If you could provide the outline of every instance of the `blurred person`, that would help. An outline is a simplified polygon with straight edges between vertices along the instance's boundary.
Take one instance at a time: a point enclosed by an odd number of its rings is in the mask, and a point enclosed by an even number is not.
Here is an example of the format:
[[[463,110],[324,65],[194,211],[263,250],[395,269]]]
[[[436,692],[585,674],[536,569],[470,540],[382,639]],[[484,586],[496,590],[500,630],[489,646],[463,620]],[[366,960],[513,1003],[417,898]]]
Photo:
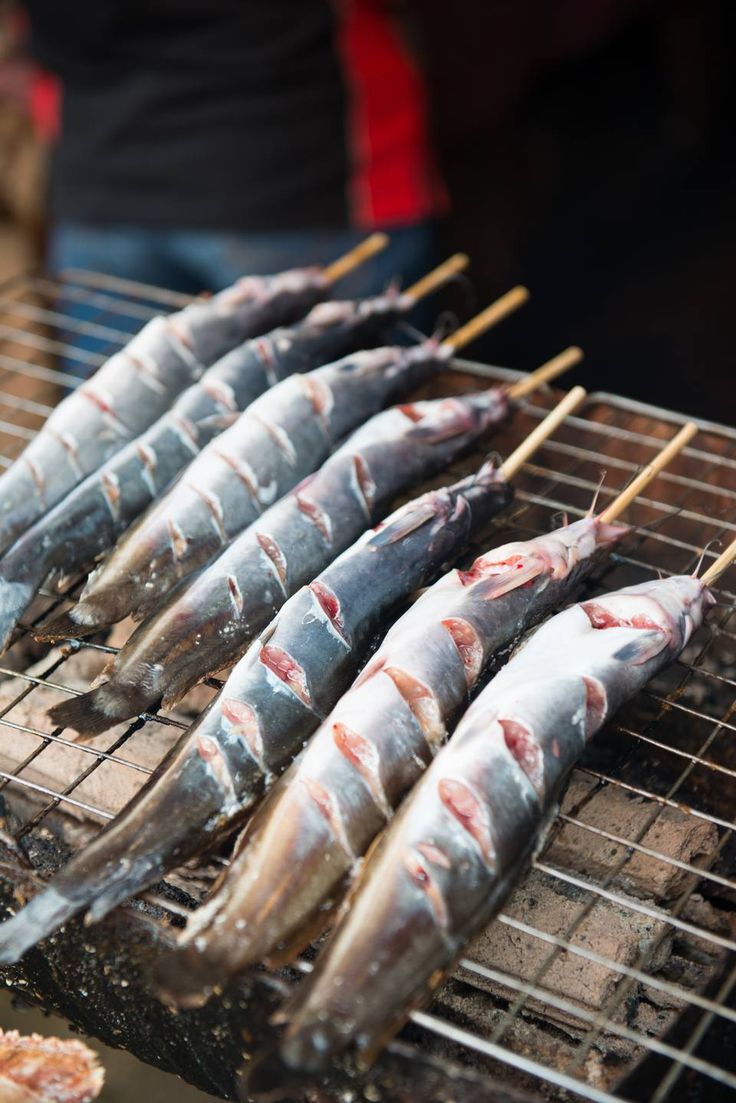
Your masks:
[[[218,290],[244,274],[266,274],[293,266],[328,263],[374,229],[391,231],[391,247],[339,287],[342,295],[374,292],[396,274],[408,282],[430,267],[435,258],[435,224],[446,203],[429,139],[425,84],[399,25],[400,6],[390,0],[80,0],[70,7],[55,0],[24,0],[30,20],[30,49],[41,66],[58,77],[62,91],[59,135],[51,166],[49,259],[52,269],[84,268],[193,293]]]

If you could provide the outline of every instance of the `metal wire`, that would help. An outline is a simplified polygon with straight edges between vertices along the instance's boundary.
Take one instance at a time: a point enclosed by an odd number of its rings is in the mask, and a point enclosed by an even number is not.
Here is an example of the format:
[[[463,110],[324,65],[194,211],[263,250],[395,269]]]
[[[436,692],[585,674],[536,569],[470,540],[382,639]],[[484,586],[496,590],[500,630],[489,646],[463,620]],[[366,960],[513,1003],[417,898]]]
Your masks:
[[[619,1099],[614,1082],[597,1082],[587,1069],[590,1050],[606,1053],[612,1039],[628,1042],[637,1058],[658,1058],[652,1100],[675,1099],[681,1074],[736,1089],[736,1072],[727,1066],[728,1053],[705,1057],[697,1052],[716,1023],[736,1024],[736,1011],[729,1001],[736,982],[736,936],[705,922],[695,903],[736,898],[736,878],[728,857],[736,829],[725,794],[736,795],[736,617],[736,570],[720,580],[717,597],[725,605],[673,668],[646,690],[594,742],[576,775],[587,787],[575,806],[561,811],[550,833],[550,855],[565,829],[615,852],[603,875],[564,866],[543,854],[536,858],[534,875],[555,891],[573,893],[573,917],[561,931],[505,910],[495,922],[545,950],[531,976],[521,977],[493,963],[465,958],[459,976],[493,1012],[492,1028],[474,1020],[459,1026],[445,1012],[441,997],[432,1009],[412,1016],[430,1045],[432,1035],[548,1088],[603,1103]],[[0,287],[0,405],[12,413],[0,421],[0,463],[7,466],[50,411],[61,387],[77,384],[76,365],[94,366],[122,345],[128,334],[159,311],[191,300],[187,296],[77,270],[60,283],[38,275]],[[512,527],[521,537],[549,529],[560,511],[574,517],[585,514],[604,468],[603,499],[611,499],[677,430],[684,417],[609,395],[594,394],[518,475],[516,503],[497,529]],[[147,720],[178,731],[186,725],[174,716],[145,715],[126,727],[105,750],[79,743],[12,713],[46,691],[80,692],[65,680],[65,664],[83,652],[115,653],[109,646],[83,642],[64,650],[51,650],[38,666],[0,665],[0,727],[38,742],[0,770],[0,791],[14,805],[16,839],[25,840],[57,809],[108,822],[114,811],[79,794],[80,786],[105,762],[144,781],[152,770],[122,750]],[[635,534],[589,586],[590,592],[642,580],[659,570],[665,575],[692,570],[704,546],[714,537],[728,542],[736,531],[736,431],[702,421],[695,440],[628,511]],[[650,919],[658,932],[628,960],[620,960],[580,938],[581,927],[594,909],[611,905],[624,916]],[[597,1009],[555,988],[550,970],[575,958],[607,970],[616,978],[608,997]],[[653,844],[650,834],[667,812],[712,832],[704,867]],[[634,1023],[621,1009],[633,998],[669,1000],[671,1026],[680,1007],[697,1016],[680,1046]],[[677,897],[633,896],[622,887],[634,857],[677,875]],[[555,1061],[531,1056],[516,1036],[521,1023],[560,1027],[555,1012],[566,1016],[566,1042]],[[660,951],[674,936],[681,957],[693,949],[709,960],[711,991],[662,970]],[[586,812],[596,797],[610,793],[636,802],[642,813],[633,832],[618,822],[588,822]],[[493,445],[507,453],[552,405],[550,394],[528,400]],[[448,374],[441,384],[447,394],[482,378],[507,381],[519,373],[461,362],[462,375]],[[81,755],[85,765],[69,780],[54,786],[43,770],[49,752]],[[34,605],[24,629],[25,636],[60,598],[49,594]],[[453,478],[477,466],[477,454],[452,467]]]

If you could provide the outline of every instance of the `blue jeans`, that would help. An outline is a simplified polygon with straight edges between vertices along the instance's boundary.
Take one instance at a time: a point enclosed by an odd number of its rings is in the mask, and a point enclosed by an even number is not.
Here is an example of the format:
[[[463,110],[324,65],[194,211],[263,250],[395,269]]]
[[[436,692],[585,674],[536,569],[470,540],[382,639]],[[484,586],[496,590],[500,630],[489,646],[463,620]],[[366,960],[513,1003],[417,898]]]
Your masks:
[[[312,230],[271,233],[239,233],[96,226],[62,222],[52,229],[49,246],[49,262],[53,274],[69,268],[81,268],[194,294],[221,290],[243,275],[271,274],[292,267],[328,264],[358,243],[367,234],[354,230]],[[400,277],[404,287],[428,271],[437,261],[435,227],[429,223],[405,228],[390,229],[390,245],[336,286],[336,295],[347,298],[379,293],[392,279]],[[141,324],[117,315],[101,318],[99,311],[69,299],[63,306],[78,321],[98,321],[134,332]],[[98,339],[86,335],[73,338],[82,348],[102,354],[110,351]],[[90,374],[85,366],[69,359],[63,366],[64,370],[77,375]],[[417,326],[429,321],[415,313],[413,319]]]

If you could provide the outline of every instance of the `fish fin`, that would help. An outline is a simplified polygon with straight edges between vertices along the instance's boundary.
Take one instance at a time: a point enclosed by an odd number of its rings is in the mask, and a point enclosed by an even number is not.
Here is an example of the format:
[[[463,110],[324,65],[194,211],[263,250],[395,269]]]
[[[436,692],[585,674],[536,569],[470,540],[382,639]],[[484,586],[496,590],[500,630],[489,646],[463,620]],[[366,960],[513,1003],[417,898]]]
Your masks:
[[[208,956],[199,951],[193,943],[179,945],[159,955],[153,969],[153,983],[159,999],[169,1007],[191,1009],[202,1007],[215,994],[216,988],[212,978],[218,974]]]
[[[642,665],[661,653],[668,643],[667,633],[649,630],[641,633],[623,646],[612,657],[623,663],[629,663],[635,666]]]
[[[377,529],[371,537],[369,542],[377,546],[394,543],[404,538],[424,525],[437,518],[437,509],[429,502],[419,504],[415,509],[402,511],[401,515],[394,520]]]
[[[86,625],[77,620],[75,616],[78,606],[72,606],[65,611],[53,614],[45,619],[35,627],[33,634],[35,639],[44,642],[54,642],[65,639],[81,638],[95,633],[101,629],[96,625]]]
[[[543,569],[538,563],[531,563],[519,570],[511,569],[500,574],[478,582],[476,591],[484,600],[494,600],[535,580],[543,573]]]
[[[103,733],[118,723],[128,719],[139,711],[131,696],[126,699],[113,682],[107,682],[90,691],[59,703],[48,710],[48,715],[55,726],[71,728],[77,732],[81,742]]]
[[[29,949],[55,931],[81,910],[78,902],[65,896],[50,885],[43,889],[24,907],[11,918],[0,925],[0,965],[7,965],[19,961]]]

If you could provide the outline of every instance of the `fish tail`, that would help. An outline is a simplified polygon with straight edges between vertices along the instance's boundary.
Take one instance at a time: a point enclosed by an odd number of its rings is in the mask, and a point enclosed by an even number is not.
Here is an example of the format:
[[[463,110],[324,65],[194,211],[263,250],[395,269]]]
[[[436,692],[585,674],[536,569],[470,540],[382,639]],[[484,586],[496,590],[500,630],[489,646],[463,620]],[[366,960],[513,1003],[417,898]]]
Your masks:
[[[69,609],[46,618],[34,628],[34,637],[38,640],[45,642],[55,642],[59,640],[80,638],[98,631],[97,625],[87,625],[77,619],[78,604]]]
[[[76,898],[66,895],[51,885],[44,889],[14,916],[0,925],[0,965],[6,965],[18,962],[31,947],[54,932],[76,914],[80,909]]]
[[[206,1004],[217,988],[212,977],[218,975],[209,956],[199,951],[194,944],[182,944],[160,955],[153,969],[153,981],[159,998],[170,1007],[180,1009],[196,1009]]]
[[[0,652],[6,649],[23,614],[35,596],[48,571],[44,557],[40,551],[33,556],[27,555],[19,556],[12,553],[0,560]]]
[[[135,688],[127,684],[121,688],[112,679],[90,691],[57,704],[49,710],[48,715],[55,726],[71,728],[76,731],[83,741],[103,733],[115,725],[136,715],[146,709],[151,702],[149,696],[144,692],[136,692]]]

